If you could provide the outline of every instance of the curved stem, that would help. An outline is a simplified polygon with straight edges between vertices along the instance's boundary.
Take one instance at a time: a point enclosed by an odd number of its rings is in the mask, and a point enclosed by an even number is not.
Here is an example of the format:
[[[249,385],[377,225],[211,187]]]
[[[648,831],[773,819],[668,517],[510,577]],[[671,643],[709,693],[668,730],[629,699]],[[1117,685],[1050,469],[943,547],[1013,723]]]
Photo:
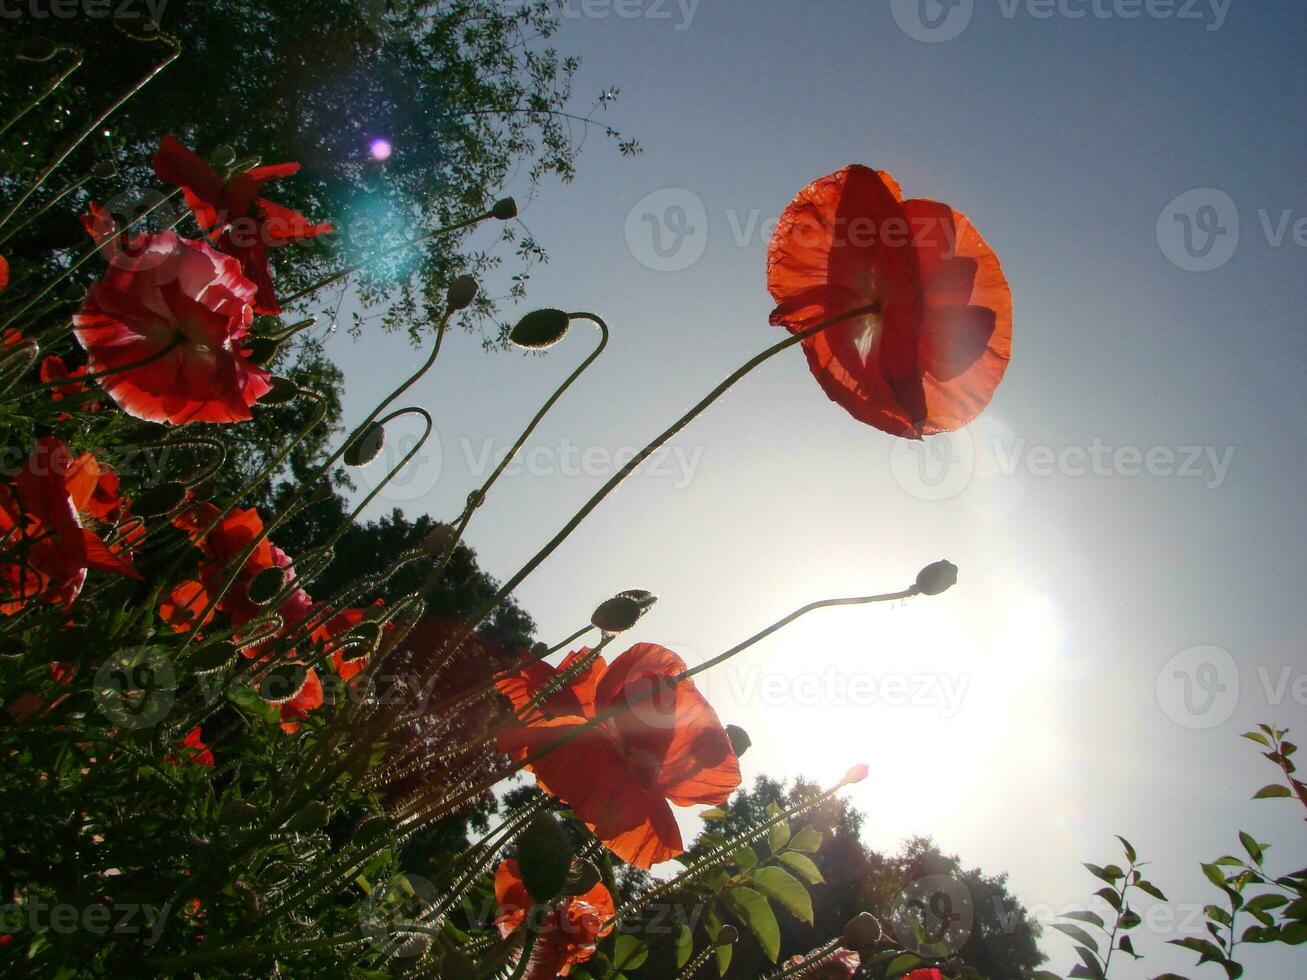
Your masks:
[[[72,152],[113,114],[180,56],[182,50],[176,40],[166,35],[158,36],[173,47],[171,53],[155,66],[130,89],[116,100],[81,131],[75,139],[49,163],[29,188],[23,192],[0,218],[0,226],[5,225],[40,187],[44,182],[67,158]]]
[[[482,503],[490,490],[547,414],[568,389],[601,355],[609,340],[609,329],[603,319],[596,314],[581,312],[569,315],[569,319],[586,319],[596,324],[601,334],[599,343],[589,356],[578,366],[550,396],[522,432],[507,454],[502,459],[483,484],[469,496],[465,509],[440,559],[432,569],[420,587],[419,594],[426,595],[439,581],[476,510]]]
[[[41,92],[36,95],[0,128],[0,136],[6,132],[59,87],[74,72],[83,64],[84,56],[80,50],[70,46],[61,44],[56,46],[55,53],[65,51],[74,53],[75,58],[72,64],[62,72]]]
[[[123,365],[97,372],[40,383],[18,394],[13,400],[17,400],[47,390],[80,384],[89,381],[97,381],[103,378],[133,370],[153,363],[165,357],[182,343],[183,335],[179,334],[163,348],[143,359]]]

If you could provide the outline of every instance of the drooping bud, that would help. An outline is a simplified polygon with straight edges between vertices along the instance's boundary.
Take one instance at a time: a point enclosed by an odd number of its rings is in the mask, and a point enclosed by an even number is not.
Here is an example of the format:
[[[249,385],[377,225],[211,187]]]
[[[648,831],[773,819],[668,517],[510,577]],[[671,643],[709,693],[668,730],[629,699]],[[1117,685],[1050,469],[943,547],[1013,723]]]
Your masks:
[[[751,738],[743,728],[731,724],[724,727],[733,751],[737,758],[741,757],[751,746]]]
[[[423,539],[422,546],[425,552],[429,555],[437,557],[443,555],[456,540],[456,530],[452,525],[445,523],[436,523]]]
[[[256,337],[249,341],[246,347],[246,358],[254,364],[264,366],[270,363],[277,355],[280,345],[275,339],[268,337]]]
[[[656,601],[656,596],[645,590],[627,590],[601,603],[592,614],[591,624],[605,633],[614,634],[623,632],[633,627],[645,613]]]
[[[447,291],[447,306],[451,312],[465,309],[472,304],[479,290],[479,285],[476,279],[467,275],[457,276],[451,283]]]
[[[212,161],[215,166],[224,167],[230,166],[236,160],[236,154],[234,149],[228,144],[220,144],[214,151],[212,155]]]
[[[547,811],[537,816],[518,837],[518,860],[523,883],[532,898],[540,902],[549,902],[562,891],[570,872],[573,852],[572,846],[559,820]]]
[[[348,467],[360,467],[365,466],[374,461],[383,448],[385,440],[385,427],[373,422],[365,431],[350,443],[343,455],[343,460]]]
[[[526,314],[509,333],[509,340],[514,344],[523,348],[536,350],[545,349],[554,345],[567,333],[570,323],[567,313],[556,309],[542,309]]]
[[[301,664],[287,663],[273,667],[261,678],[257,681],[257,689],[260,697],[271,703],[283,703],[292,699],[302,690],[307,679],[307,669]]]
[[[132,502],[132,511],[139,516],[144,517],[160,516],[169,513],[178,507],[185,499],[187,491],[185,486],[178,482],[170,481],[148,488],[136,496]]]
[[[279,567],[270,567],[259,572],[251,581],[247,589],[247,596],[249,600],[257,605],[264,605],[270,602],[281,590],[285,583],[285,570]]]
[[[112,159],[106,159],[98,162],[91,170],[91,176],[97,178],[105,178],[113,176],[117,173],[116,162]]]
[[[518,212],[515,200],[511,196],[500,200],[495,203],[492,209],[492,216],[497,219],[503,221],[511,220],[517,216]]]
[[[932,596],[941,594],[956,584],[958,576],[958,567],[946,560],[941,560],[933,563],[923,568],[917,577],[915,588],[918,593]]]
[[[236,654],[236,647],[229,641],[219,640],[201,647],[189,659],[190,666],[198,673],[221,669],[231,663]]]
[[[298,396],[299,390],[296,384],[288,379],[274,376],[271,381],[271,389],[259,398],[258,403],[264,405],[283,404],[289,402]]]
[[[845,947],[854,950],[865,950],[879,942],[883,934],[882,928],[876,917],[865,911],[857,915],[846,924],[842,933],[841,942]]]

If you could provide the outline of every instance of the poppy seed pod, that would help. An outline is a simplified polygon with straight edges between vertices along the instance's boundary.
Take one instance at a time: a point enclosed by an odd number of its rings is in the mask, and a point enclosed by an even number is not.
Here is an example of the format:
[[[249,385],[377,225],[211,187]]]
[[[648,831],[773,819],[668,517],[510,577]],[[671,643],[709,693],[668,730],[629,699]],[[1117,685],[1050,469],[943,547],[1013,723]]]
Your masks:
[[[298,386],[292,381],[286,378],[274,377],[271,381],[271,388],[257,400],[262,405],[276,404],[285,404],[296,398],[299,394]]]
[[[440,556],[456,541],[456,530],[452,525],[445,523],[436,523],[423,539],[422,546],[427,555]]]
[[[479,285],[474,277],[466,275],[457,276],[451,283],[447,291],[447,305],[450,311],[460,311],[471,305],[479,290]]]
[[[928,595],[937,595],[943,593],[956,584],[958,576],[958,567],[945,560],[941,560],[924,567],[916,578],[915,589],[918,593]]]
[[[845,925],[841,938],[841,943],[847,948],[855,950],[862,950],[870,948],[881,940],[883,932],[882,927],[876,917],[865,911],[858,914]]]
[[[356,439],[347,448],[343,456],[345,464],[352,467],[359,467],[367,465],[375,460],[383,448],[385,440],[385,429],[374,422]]]
[[[570,321],[567,313],[556,309],[541,309],[526,314],[509,333],[509,340],[517,346],[534,350],[545,349],[552,346],[562,339],[569,329]]]
[[[216,166],[225,167],[229,166],[235,162],[236,156],[235,150],[229,144],[220,144],[213,152],[212,157],[212,161]]]
[[[245,350],[246,358],[254,364],[265,366],[275,358],[281,345],[271,337],[258,337],[250,341]]]
[[[288,663],[273,667],[256,683],[259,696],[270,703],[279,704],[288,701],[295,697],[305,685],[308,676],[306,668],[302,664]]]
[[[516,202],[513,197],[507,197],[496,202],[493,207],[491,212],[493,217],[499,220],[504,221],[510,220],[516,217],[518,213]]]
[[[186,488],[182,483],[169,481],[149,488],[136,496],[132,503],[132,509],[138,516],[145,517],[159,516],[171,512],[183,502],[186,496]]]

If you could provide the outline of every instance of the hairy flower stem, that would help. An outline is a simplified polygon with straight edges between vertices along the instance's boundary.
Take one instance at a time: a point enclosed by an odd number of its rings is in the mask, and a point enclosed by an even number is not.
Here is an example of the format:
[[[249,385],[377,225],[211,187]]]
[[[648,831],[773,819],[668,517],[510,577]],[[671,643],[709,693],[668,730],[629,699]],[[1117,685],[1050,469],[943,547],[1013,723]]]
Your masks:
[[[37,177],[34,183],[16,199],[12,205],[0,218],[0,228],[8,223],[44,182],[70,155],[112,115],[181,55],[181,48],[177,41],[167,35],[159,34],[158,38],[171,46],[172,50],[163,60],[152,68],[130,89],[116,100],[81,131],[72,142],[59,153]]]
[[[821,966],[836,952],[841,949],[842,939],[838,937],[826,944],[806,954],[798,961],[785,966],[775,973],[768,975],[764,980],[781,980],[785,978],[806,976]]]
[[[596,507],[648,458],[693,421],[732,387],[756,368],[780,353],[823,331],[848,321],[878,311],[877,304],[858,307],[790,336],[751,358],[738,368],[665,430],[653,439],[595,493],[557,534],[468,619],[454,639],[445,644],[445,651],[456,651],[494,610],[541,564],[559,547]],[[438,672],[444,658],[435,657],[432,672]]]
[[[74,54],[74,61],[53,79],[44,90],[38,93],[13,115],[0,129],[0,137],[4,134],[44,100],[52,94],[83,64],[84,54],[79,49],[63,44],[57,44],[50,57],[62,51]]]
[[[695,667],[663,680],[661,684],[650,685],[647,690],[634,693],[621,704],[599,713],[582,725],[526,756],[506,769],[493,774],[453,799],[428,808],[426,816],[453,812],[503,779],[520,771],[551,752],[636,705],[712,667],[722,663],[804,615],[821,608],[901,600],[919,594],[914,586],[902,591],[869,596],[821,600],[806,605],[777,621],[721,654]],[[402,817],[412,817],[417,811],[411,808]]]
[[[554,405],[580,376],[586,371],[603,352],[609,340],[609,330],[604,320],[596,314],[585,312],[569,314],[569,319],[584,319],[593,322],[600,330],[600,341],[594,350],[563,382],[550,396],[529,423],[483,484],[469,495],[465,508],[444,551],[420,587],[420,594],[425,595],[437,585],[474,515],[495,483]]]

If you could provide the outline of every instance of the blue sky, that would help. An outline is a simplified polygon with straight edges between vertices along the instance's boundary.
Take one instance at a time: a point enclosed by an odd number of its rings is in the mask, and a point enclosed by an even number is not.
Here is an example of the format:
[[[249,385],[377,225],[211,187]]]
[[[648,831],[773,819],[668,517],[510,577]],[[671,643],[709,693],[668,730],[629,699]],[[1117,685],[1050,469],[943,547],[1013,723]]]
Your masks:
[[[630,639],[658,641],[703,660],[809,600],[903,588],[925,563],[947,556],[963,570],[953,592],[900,607],[819,612],[704,679],[718,712],[754,736],[744,771],[833,781],[853,762],[868,762],[872,776],[853,792],[873,846],[893,850],[904,837],[926,833],[970,865],[1011,873],[1011,886],[1043,920],[1084,901],[1097,885],[1078,862],[1118,860],[1113,833],[1131,838],[1172,900],[1144,917],[1146,960],[1112,976],[1221,975],[1165,950],[1164,940],[1202,931],[1190,912],[1215,898],[1196,865],[1237,849],[1240,828],[1274,844],[1269,861],[1283,872],[1304,864],[1300,816],[1289,803],[1248,799],[1277,773],[1237,736],[1260,720],[1302,730],[1307,719],[1307,609],[1302,600],[1304,434],[1307,274],[1306,95],[1300,62],[1307,7],[1296,3],[993,0],[949,9],[925,0],[942,25],[932,35],[915,2],[572,0],[557,45],[584,58],[577,105],[610,84],[622,93],[605,118],[644,144],[644,155],[625,160],[593,133],[572,186],[546,185],[521,216],[552,257],[533,271],[528,305],[601,312],[613,328],[610,349],[559,406],[474,523],[469,536],[489,572],[507,578],[611,473],[624,448],[637,448],[742,361],[776,340],[763,274],[769,223],[806,182],[852,161],[892,171],[909,195],[943,199],[970,216],[1001,258],[1015,294],[1014,360],[989,410],[966,434],[913,447],[858,424],[823,396],[796,351],[757,370],[608,501],[517,593],[548,640],[572,633],[598,601],[623,588],[651,588],[662,600]],[[458,336],[412,396],[435,415],[438,439],[421,468],[388,491],[381,504],[451,518],[487,464],[594,343],[583,323],[545,358],[482,355],[474,337]],[[417,356],[399,336],[352,341],[342,331],[330,351],[347,368],[349,412],[359,416]],[[1285,975],[1289,959],[1249,955],[1249,976]],[[1070,969],[1070,946],[1049,938],[1054,970]]]

